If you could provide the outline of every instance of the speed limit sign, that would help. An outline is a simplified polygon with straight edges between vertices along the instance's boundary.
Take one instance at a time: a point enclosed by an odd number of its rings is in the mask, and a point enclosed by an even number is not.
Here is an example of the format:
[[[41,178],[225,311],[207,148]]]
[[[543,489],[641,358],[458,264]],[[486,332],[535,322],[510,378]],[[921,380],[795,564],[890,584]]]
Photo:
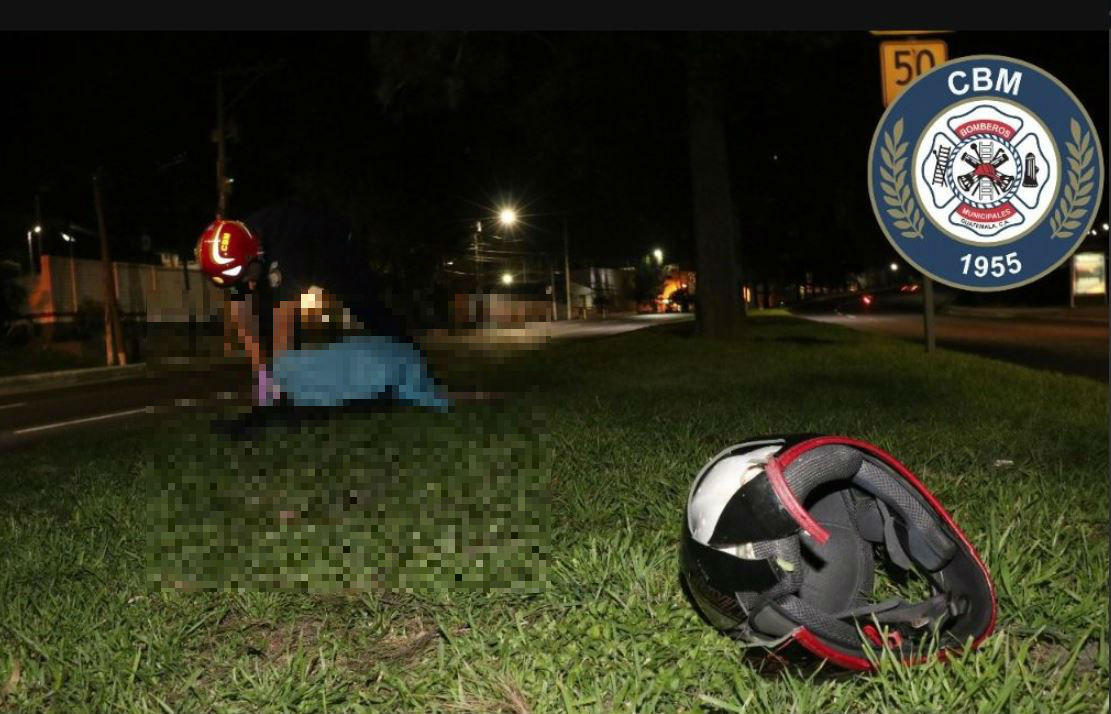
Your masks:
[[[941,40],[909,40],[907,41],[883,41],[880,46],[884,106],[888,106],[909,83],[934,67],[947,61],[947,44]]]

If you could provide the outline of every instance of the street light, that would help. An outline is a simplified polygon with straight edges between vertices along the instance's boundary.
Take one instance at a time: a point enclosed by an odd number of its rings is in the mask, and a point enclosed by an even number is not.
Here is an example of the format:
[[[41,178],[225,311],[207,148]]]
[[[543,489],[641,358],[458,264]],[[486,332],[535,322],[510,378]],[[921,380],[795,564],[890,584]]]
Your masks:
[[[29,272],[34,275],[35,271],[34,262],[33,239],[34,235],[40,235],[40,255],[41,253],[41,239],[42,229],[41,225],[37,224],[27,231],[27,238],[29,258]]]
[[[653,250],[653,254],[658,264],[662,264],[663,256],[663,251],[658,248]]]
[[[68,243],[70,255],[70,269],[71,291],[71,296],[73,308],[75,316],[78,309],[78,297],[76,276],[74,250],[75,238],[69,234],[62,232],[61,236],[64,242]]]
[[[481,261],[480,250],[480,243],[483,226],[484,221],[489,221],[494,219],[483,219],[475,221],[475,231],[473,248],[474,252],[475,272],[475,290],[477,295],[482,292],[480,276],[480,269],[479,265]],[[513,226],[517,221],[517,211],[511,207],[504,207],[498,213],[496,219],[502,226],[507,227]]]
[[[501,278],[501,282],[505,285],[510,285],[513,283],[514,279],[512,274],[508,272],[502,274]]]
[[[1102,224],[1102,229],[1106,232],[1110,231],[1109,230],[1109,224],[1105,222],[1105,223]]]
[[[568,240],[567,211],[558,211],[556,215],[562,218],[563,228],[564,276],[566,299],[567,319],[571,319],[571,281]],[[513,206],[505,206],[498,211],[497,219],[502,226],[507,227],[513,226],[518,222],[519,216],[518,211]],[[556,297],[554,271],[553,267],[549,261],[549,272],[553,317],[556,318]],[[481,233],[481,221],[477,227],[475,247],[476,275],[476,286],[478,282],[478,270],[477,266],[479,261],[478,246],[478,233]],[[501,277],[503,284],[510,285],[514,279],[512,275],[506,274]]]
[[[894,272],[898,271],[899,267],[898,263],[892,262],[889,267],[892,272]]]

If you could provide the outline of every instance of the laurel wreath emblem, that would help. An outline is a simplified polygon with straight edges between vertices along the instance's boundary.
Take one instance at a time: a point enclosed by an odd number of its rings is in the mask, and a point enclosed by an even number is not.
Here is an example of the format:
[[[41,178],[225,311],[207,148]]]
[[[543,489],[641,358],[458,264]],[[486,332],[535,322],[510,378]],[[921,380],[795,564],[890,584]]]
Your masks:
[[[1052,231],[1051,238],[1070,238],[1081,224],[1081,220],[1090,209],[1084,207],[1088,205],[1092,198],[1094,167],[1089,167],[1093,157],[1090,132],[1082,132],[1080,123],[1075,118],[1070,120],[1070,128],[1073,142],[1064,142],[1069,155],[1068,183],[1050,221]]]
[[[909,142],[900,142],[903,131],[903,120],[901,117],[894,125],[891,133],[885,132],[883,136],[884,145],[881,149],[881,156],[884,166],[879,169],[883,180],[880,185],[884,195],[884,201],[889,207],[886,212],[895,219],[894,226],[901,231],[902,236],[908,238],[923,238],[924,219],[911,192],[907,177],[908,172],[905,167],[907,160],[906,153]]]

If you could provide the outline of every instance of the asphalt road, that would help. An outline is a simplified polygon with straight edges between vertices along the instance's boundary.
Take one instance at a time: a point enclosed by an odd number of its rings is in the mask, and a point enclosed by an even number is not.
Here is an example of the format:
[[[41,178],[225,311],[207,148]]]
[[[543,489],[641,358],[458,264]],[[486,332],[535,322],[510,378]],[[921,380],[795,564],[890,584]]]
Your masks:
[[[246,404],[245,386],[250,384],[249,373],[242,367],[222,367],[199,372],[177,371],[90,384],[0,396],[0,451],[64,436],[76,431],[124,429],[152,419],[172,419],[186,410]],[[1037,368],[1108,380],[1108,329],[1106,324],[1040,319],[937,316],[937,339],[939,347],[969,352]],[[483,339],[504,339],[509,332],[515,340],[576,339],[610,336],[655,325],[688,321],[689,315],[623,317],[605,321],[574,322],[503,332],[499,338],[486,334]],[[835,314],[802,316],[810,319],[922,342],[921,315],[909,313],[842,315]]]
[[[177,369],[163,373],[67,387],[0,395],[0,451],[61,437],[76,431],[124,429],[154,419],[171,420],[186,411],[224,406],[247,406],[249,397],[250,373],[246,367],[225,366],[199,371]],[[610,336],[657,325],[693,320],[691,315],[647,315],[621,317],[603,321],[576,321],[534,325],[524,329],[488,331],[469,339],[480,342],[509,339],[539,345],[550,339],[578,339]],[[468,336],[455,334],[452,339],[466,340]]]
[[[171,418],[183,410],[223,403],[243,403],[242,388],[250,379],[249,371],[224,367],[212,370],[203,376],[196,372],[171,372],[72,386],[0,395],[0,451],[51,439],[57,439],[77,430],[99,429],[106,431],[123,428],[145,421]]]
[[[935,317],[936,340],[938,347],[971,353],[1036,368],[1108,381],[1108,325],[1091,322],[1013,317],[1008,319],[939,315]],[[847,314],[798,315],[803,318],[916,341],[923,343],[923,320],[921,314],[907,313],[891,313],[871,314]]]

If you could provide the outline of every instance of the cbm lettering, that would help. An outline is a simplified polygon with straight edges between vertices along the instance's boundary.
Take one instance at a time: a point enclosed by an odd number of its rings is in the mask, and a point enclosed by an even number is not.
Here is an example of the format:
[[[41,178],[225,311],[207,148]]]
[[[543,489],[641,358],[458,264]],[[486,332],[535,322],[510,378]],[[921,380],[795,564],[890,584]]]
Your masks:
[[[970,89],[975,92],[985,92],[993,90],[997,92],[1018,96],[1022,72],[1018,71],[1011,72],[1006,68],[999,68],[993,78],[992,68],[982,67],[972,67],[970,80],[968,73],[962,70],[957,70],[950,73],[948,79],[948,86],[951,92],[956,95],[966,94]]]

